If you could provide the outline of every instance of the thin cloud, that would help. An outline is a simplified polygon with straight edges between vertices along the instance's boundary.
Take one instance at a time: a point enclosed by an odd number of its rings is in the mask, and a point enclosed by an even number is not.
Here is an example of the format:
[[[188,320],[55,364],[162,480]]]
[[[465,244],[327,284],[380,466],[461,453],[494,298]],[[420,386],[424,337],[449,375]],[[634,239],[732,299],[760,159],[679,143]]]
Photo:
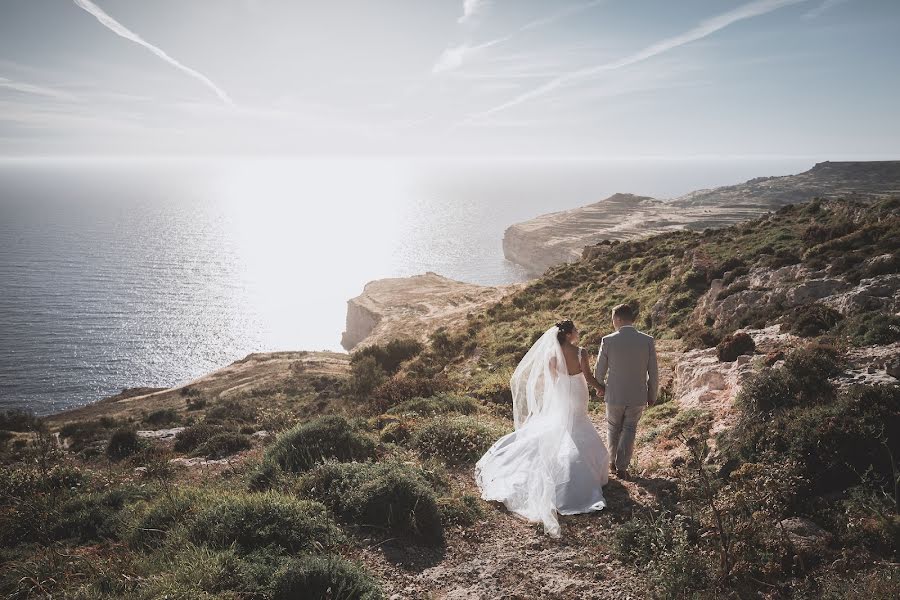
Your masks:
[[[214,92],[226,105],[231,106],[235,105],[229,95],[206,76],[174,59],[161,49],[146,41],[110,16],[90,0],[73,0],[76,5],[95,17],[101,24],[116,34],[146,48],[155,55],[171,65],[199,81]]]
[[[593,0],[588,2],[584,2],[561,10],[556,13],[540,19],[537,19],[526,24],[519,29],[519,31],[526,31],[545,26],[605,3],[608,0]]]
[[[458,46],[445,49],[436,62],[431,73],[440,73],[455,70],[459,68],[481,50],[508,41],[518,34],[543,27],[606,2],[606,0],[591,0],[564,9],[545,17],[531,21],[520,27],[512,33],[503,37],[479,45],[462,44]]]
[[[850,0],[823,0],[820,5],[814,8],[803,15],[805,19],[814,19],[819,17],[826,12],[839,5],[845,3]]]
[[[483,10],[488,3],[488,0],[463,0],[463,13],[458,20],[459,23],[464,23],[472,19],[475,15]]]
[[[458,69],[467,59],[485,49],[503,42],[510,38],[508,36],[477,45],[464,44],[451,48],[445,49],[436,62],[432,69],[432,73],[440,73]]]
[[[8,90],[66,101],[78,101],[77,97],[67,92],[47,87],[14,80],[4,77],[0,77],[0,89]]]
[[[664,39],[619,60],[581,69],[559,76],[545,84],[490,109],[467,117],[463,122],[491,115],[547,94],[566,84],[579,81],[602,73],[617,70],[638,63],[706,37],[739,21],[763,15],[784,7],[807,0],[757,0],[727,12],[705,20],[693,28],[681,34]]]

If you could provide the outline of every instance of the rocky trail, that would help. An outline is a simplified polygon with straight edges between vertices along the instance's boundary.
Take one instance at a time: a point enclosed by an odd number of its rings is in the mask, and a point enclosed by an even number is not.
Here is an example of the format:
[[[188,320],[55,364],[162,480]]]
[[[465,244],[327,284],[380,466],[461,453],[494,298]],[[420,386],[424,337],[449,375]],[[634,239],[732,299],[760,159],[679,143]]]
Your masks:
[[[588,600],[642,598],[648,597],[644,576],[632,566],[616,560],[612,552],[613,534],[616,528],[638,511],[646,510],[655,505],[658,495],[672,486],[672,481],[664,478],[635,476],[627,482],[612,476],[604,491],[608,506],[603,512],[561,517],[563,532],[561,539],[553,539],[544,534],[541,526],[528,523],[509,512],[500,503],[491,503],[485,510],[484,518],[469,528],[450,530],[446,547],[438,549],[411,546],[393,541],[372,544],[362,549],[356,557],[383,581],[386,597],[391,599],[458,600],[584,599]],[[478,495],[470,469],[454,473],[455,483],[471,494]],[[590,416],[597,429],[605,439],[605,418],[595,407]]]

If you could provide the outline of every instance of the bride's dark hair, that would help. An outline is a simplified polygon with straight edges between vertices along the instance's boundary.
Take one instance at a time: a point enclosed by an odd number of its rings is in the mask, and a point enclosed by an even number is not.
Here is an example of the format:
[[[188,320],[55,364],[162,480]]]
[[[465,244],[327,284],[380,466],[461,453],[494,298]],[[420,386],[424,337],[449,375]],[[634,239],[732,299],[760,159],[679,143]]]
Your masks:
[[[557,339],[560,344],[564,343],[567,335],[575,329],[575,325],[573,321],[568,319],[557,322],[556,326],[559,330],[557,334]]]

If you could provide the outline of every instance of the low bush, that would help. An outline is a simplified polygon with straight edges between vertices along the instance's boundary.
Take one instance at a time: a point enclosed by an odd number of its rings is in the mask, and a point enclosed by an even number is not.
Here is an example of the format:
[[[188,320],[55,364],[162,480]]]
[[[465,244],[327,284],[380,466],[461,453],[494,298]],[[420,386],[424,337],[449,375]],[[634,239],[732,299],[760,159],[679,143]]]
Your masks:
[[[274,492],[251,494],[226,494],[207,499],[196,511],[188,526],[188,535],[192,541],[224,549],[234,544],[240,551],[245,552],[274,546],[288,553],[316,551],[321,548],[331,548],[346,541],[344,536],[329,518],[326,509],[322,504]]]
[[[387,375],[392,375],[397,372],[402,363],[420,354],[424,348],[423,344],[413,339],[394,339],[385,345],[373,344],[355,351],[351,358],[351,364],[358,362],[368,357],[372,357],[380,369]]]
[[[383,369],[378,363],[374,356],[365,356],[356,360],[351,363],[351,374],[349,384],[351,393],[357,397],[362,398],[370,395],[384,382],[387,376]]]
[[[480,501],[476,496],[469,494],[464,494],[460,496],[452,496],[439,499],[438,503],[441,519],[445,526],[468,526],[473,524],[484,515],[484,511]]]
[[[172,537],[172,534],[181,530],[190,519],[194,511],[207,501],[207,496],[197,488],[187,487],[172,490],[171,493],[159,494],[146,502],[138,504],[133,510],[125,536],[126,541],[133,547],[147,549],[157,547]]]
[[[615,528],[613,536],[614,553],[624,562],[633,564],[649,573],[655,598],[684,598],[687,592],[705,589],[712,581],[709,557],[698,546],[698,524],[685,516],[664,512],[657,514],[639,515]]]
[[[109,539],[119,538],[121,523],[121,510],[127,505],[147,497],[147,490],[135,487],[121,487],[105,491],[74,495],[60,506],[56,518],[49,529],[52,539],[73,539],[81,543]]]
[[[452,387],[448,380],[444,376],[424,377],[405,375],[406,376],[397,375],[383,381],[371,394],[371,405],[376,411],[383,412],[393,406],[403,402],[417,398],[425,398],[432,397],[443,392],[449,391]]]
[[[737,404],[752,413],[766,412],[779,408],[800,405],[808,405],[826,403],[834,397],[834,387],[828,379],[839,374],[843,368],[843,362],[838,352],[833,347],[812,345],[806,348],[797,349],[788,354],[782,367],[774,369],[768,369],[752,376],[744,384],[737,397]]]
[[[477,412],[479,406],[478,402],[471,397],[445,393],[428,398],[416,398],[403,402],[390,408],[386,413],[391,414],[401,414],[414,413],[421,416],[432,416],[452,412],[467,415]]]
[[[159,427],[173,424],[179,421],[178,413],[173,409],[169,408],[167,409],[161,409],[153,411],[144,418],[144,422],[150,425]]]
[[[399,535],[418,537],[431,542],[439,542],[443,536],[441,517],[434,491],[420,472],[412,467],[397,463],[325,463],[304,476],[300,486],[303,493],[324,503],[349,523],[389,531]]]
[[[734,362],[740,355],[751,354],[755,351],[755,343],[749,334],[742,332],[738,332],[731,335],[726,336],[716,347],[718,359],[723,362]]]
[[[900,341],[900,316],[883,312],[867,312],[849,317],[843,321],[833,330],[835,334],[849,338],[850,343],[856,346],[885,345]]]
[[[266,457],[279,465],[285,471],[298,472],[307,470],[323,460],[332,459],[340,461],[366,460],[374,456],[375,444],[367,435],[361,432],[342,416],[332,415],[317,418],[296,426],[280,435],[266,453]]]
[[[210,424],[205,422],[189,426],[176,434],[174,444],[174,449],[179,452],[192,452],[207,441],[214,436],[226,432],[222,426]]]
[[[233,424],[233,426],[245,423],[251,423],[255,422],[257,415],[255,408],[232,400],[228,400],[214,405],[207,410],[205,418],[205,422],[209,424]]]
[[[66,439],[68,449],[73,452],[101,452],[105,450],[105,442],[110,430],[122,426],[122,422],[110,417],[103,417],[99,419],[87,421],[74,421],[64,424],[59,431],[60,437]]]
[[[106,449],[107,456],[114,460],[120,460],[133,455],[140,451],[142,447],[142,443],[135,430],[129,427],[122,427],[113,432]]]
[[[437,418],[428,422],[413,435],[412,445],[425,457],[438,457],[453,465],[475,463],[500,436],[498,431],[483,424],[471,417]]]
[[[882,385],[878,386],[856,386],[844,392],[834,401],[817,405],[794,404],[773,413],[769,418],[761,419],[748,414],[735,434],[723,441],[722,448],[726,456],[741,462],[759,462],[774,452],[784,460],[790,460],[802,466],[803,474],[811,483],[815,491],[822,493],[858,484],[863,473],[870,469],[888,482],[894,477],[890,460],[900,455],[900,390],[897,386]]]
[[[8,409],[0,412],[0,429],[4,430],[20,432],[34,431],[42,427],[43,422],[30,411],[19,409]]]
[[[717,346],[722,340],[723,336],[722,332],[716,329],[709,327],[690,324],[679,329],[679,336],[684,343],[687,349],[703,349]]]
[[[214,435],[204,442],[193,451],[194,456],[203,456],[209,459],[221,459],[241,451],[249,449],[251,446],[250,438],[246,435],[232,432],[223,432]]]
[[[324,557],[314,556],[307,556],[288,562],[274,576],[272,600],[294,600],[300,598],[311,600],[379,600],[383,598],[379,585],[365,570],[355,564],[337,556],[329,555]]]
[[[781,332],[790,332],[801,337],[814,337],[826,332],[836,326],[843,318],[839,312],[827,306],[817,303],[813,303],[796,307],[785,316],[781,326]]]
[[[260,463],[251,469],[248,475],[247,483],[249,491],[254,492],[269,490],[274,488],[278,483],[282,475],[282,470],[276,462],[270,459],[263,459]]]
[[[393,421],[386,424],[381,430],[379,435],[381,440],[388,443],[402,444],[408,441],[412,434],[410,427],[407,423],[400,421]]]

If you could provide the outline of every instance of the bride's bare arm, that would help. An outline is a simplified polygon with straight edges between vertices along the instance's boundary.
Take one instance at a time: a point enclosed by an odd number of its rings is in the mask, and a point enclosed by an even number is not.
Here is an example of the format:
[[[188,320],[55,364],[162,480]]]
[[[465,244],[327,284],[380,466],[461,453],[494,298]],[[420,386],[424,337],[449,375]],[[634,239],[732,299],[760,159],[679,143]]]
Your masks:
[[[602,395],[604,387],[596,378],[590,366],[590,362],[588,354],[583,348],[580,352],[581,356],[581,365],[582,371],[588,384],[597,390]]]

